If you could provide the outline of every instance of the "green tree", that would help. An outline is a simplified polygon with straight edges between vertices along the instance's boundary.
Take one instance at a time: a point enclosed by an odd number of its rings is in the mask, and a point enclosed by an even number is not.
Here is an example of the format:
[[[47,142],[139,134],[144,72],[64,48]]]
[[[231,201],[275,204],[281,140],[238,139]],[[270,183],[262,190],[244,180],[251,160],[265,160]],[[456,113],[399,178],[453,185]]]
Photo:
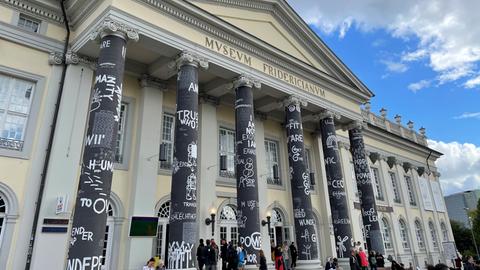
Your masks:
[[[472,215],[472,219],[473,231],[477,245],[479,245],[480,243],[480,198],[477,203],[477,208],[473,211]]]
[[[464,256],[468,255],[472,255],[473,257],[474,253],[475,255],[473,242],[471,238],[471,233],[469,229],[465,227],[462,223],[452,220],[450,220],[450,222],[455,241],[457,249],[458,249],[460,253]]]

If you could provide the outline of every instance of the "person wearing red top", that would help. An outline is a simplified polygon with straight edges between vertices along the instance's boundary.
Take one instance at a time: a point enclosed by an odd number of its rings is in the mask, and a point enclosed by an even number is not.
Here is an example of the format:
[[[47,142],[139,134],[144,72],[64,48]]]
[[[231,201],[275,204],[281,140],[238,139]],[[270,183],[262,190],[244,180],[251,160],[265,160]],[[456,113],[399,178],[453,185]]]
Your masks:
[[[366,254],[363,249],[363,247],[360,247],[359,249],[360,265],[362,270],[367,270],[368,268],[368,259]]]

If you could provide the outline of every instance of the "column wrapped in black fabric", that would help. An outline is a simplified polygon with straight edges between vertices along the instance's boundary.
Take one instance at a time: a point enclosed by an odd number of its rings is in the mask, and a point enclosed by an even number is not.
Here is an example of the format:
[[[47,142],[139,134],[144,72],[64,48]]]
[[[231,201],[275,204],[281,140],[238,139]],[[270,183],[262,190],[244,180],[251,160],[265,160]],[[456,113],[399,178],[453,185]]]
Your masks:
[[[178,73],[177,79],[175,133],[172,172],[171,192],[168,248],[167,269],[194,269],[196,264],[195,251],[195,247],[197,240],[197,165],[198,121],[198,70],[199,60],[197,56],[187,52],[183,52],[177,59]]]
[[[117,134],[120,117],[120,111],[125,58],[127,33],[118,29],[109,29],[108,25],[117,24],[106,20],[96,31],[96,35],[101,36],[100,51],[93,89],[93,94],[90,105],[88,126],[85,140],[78,191],[75,205],[67,265],[66,269],[100,269],[102,262],[102,255],[109,200],[114,166]],[[127,36],[136,40],[139,35],[132,29],[127,29],[132,32]]]
[[[383,240],[378,219],[378,214],[376,208],[375,196],[374,192],[367,158],[365,150],[362,132],[359,126],[349,130],[350,145],[350,149],[353,159],[354,168],[361,206],[364,233],[366,240],[368,249],[384,254],[384,249]]]
[[[351,226],[351,221],[348,208],[349,208],[348,202],[346,197],[345,182],[342,170],[334,121],[333,117],[330,115],[326,115],[320,122],[323,148],[325,165],[326,169],[327,182],[332,220],[334,231],[334,235],[337,248],[337,258],[345,258],[349,257],[349,250],[351,246],[352,237]]]
[[[298,260],[314,260],[318,259],[317,244],[317,236],[315,230],[316,222],[313,215],[312,206],[310,195],[311,191],[310,183],[310,176],[306,166],[303,132],[301,113],[300,102],[297,98],[292,97],[286,101],[286,127],[290,170],[292,198],[293,206],[295,230],[296,241],[299,251]]]
[[[255,82],[248,77],[242,76],[234,83],[236,92],[235,108],[236,126],[236,167],[237,189],[237,219],[240,244],[244,244],[247,255],[247,265],[254,265],[260,262],[258,253],[261,248],[261,239],[259,214],[258,193],[256,153],[255,130],[252,87]]]

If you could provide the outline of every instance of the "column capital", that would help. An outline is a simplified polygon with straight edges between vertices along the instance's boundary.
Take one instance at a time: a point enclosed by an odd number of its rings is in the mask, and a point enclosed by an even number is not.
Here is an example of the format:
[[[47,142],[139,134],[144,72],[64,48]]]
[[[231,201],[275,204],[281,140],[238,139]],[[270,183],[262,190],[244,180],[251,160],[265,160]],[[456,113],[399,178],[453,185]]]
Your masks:
[[[50,65],[61,65],[65,63],[66,65],[72,64],[76,65],[77,64],[82,64],[94,70],[96,69],[97,60],[93,58],[77,54],[77,53],[69,50],[65,55],[61,52],[50,52],[48,61]]]
[[[151,76],[147,74],[142,74],[140,78],[139,79],[139,85],[143,88],[148,87],[152,88],[156,88],[162,90],[162,91],[167,90],[167,87],[166,82],[155,77]]]
[[[90,35],[90,40],[99,40],[107,35],[116,35],[128,41],[129,40],[135,41],[135,42],[139,40],[139,35],[137,30],[130,26],[124,23],[115,20],[109,17],[107,17],[96,27]]]
[[[168,64],[168,67],[172,69],[176,68],[177,70],[181,67],[185,65],[189,65],[193,66],[197,68],[200,67],[204,69],[208,69],[209,66],[208,59],[205,58],[196,53],[190,51],[184,50],[177,56],[177,58]]]
[[[341,115],[335,112],[328,110],[323,110],[323,111],[319,113],[315,116],[316,120],[322,120],[326,118],[331,117],[337,120],[339,120],[341,117]]]
[[[308,103],[306,100],[294,95],[292,95],[286,98],[282,101],[283,106],[287,107],[291,105],[297,106],[301,106],[305,107],[309,104]]]
[[[252,88],[254,87],[258,89],[259,88],[261,88],[261,83],[256,79],[245,74],[241,74],[241,75],[234,79],[233,84],[233,89],[237,89],[238,87],[245,86]]]
[[[347,130],[356,129],[363,130],[367,128],[367,123],[358,120],[354,120],[342,126],[342,128],[345,132]]]

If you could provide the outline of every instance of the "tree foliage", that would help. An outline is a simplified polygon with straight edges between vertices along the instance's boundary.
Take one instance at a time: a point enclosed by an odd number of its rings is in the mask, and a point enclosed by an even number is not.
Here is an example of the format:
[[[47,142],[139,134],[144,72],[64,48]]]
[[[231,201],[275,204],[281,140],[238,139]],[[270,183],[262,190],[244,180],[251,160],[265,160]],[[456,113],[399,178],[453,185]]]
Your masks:
[[[458,251],[464,256],[469,255],[473,255],[475,254],[474,250],[475,250],[472,239],[470,230],[463,225],[462,223],[452,220],[450,220],[450,222],[455,241]]]

